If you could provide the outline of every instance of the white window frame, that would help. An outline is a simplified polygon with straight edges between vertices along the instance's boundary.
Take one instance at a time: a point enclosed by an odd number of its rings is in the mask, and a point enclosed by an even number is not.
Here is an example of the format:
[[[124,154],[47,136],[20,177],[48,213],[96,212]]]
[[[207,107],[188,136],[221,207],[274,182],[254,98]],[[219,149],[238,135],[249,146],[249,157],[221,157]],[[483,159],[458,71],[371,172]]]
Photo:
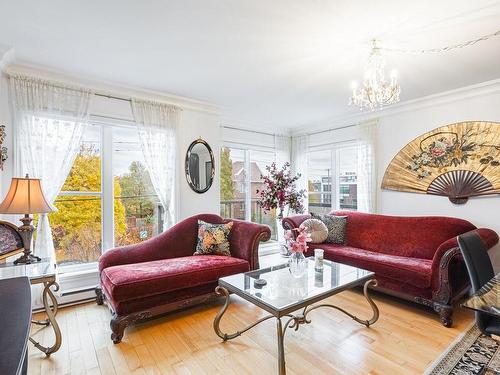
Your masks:
[[[251,169],[250,171],[251,163],[251,152],[256,151],[267,152],[273,155],[273,162],[276,162],[276,150],[273,148],[262,146],[231,142],[224,142],[221,144],[221,148],[226,148],[238,150],[243,151],[244,157],[243,161],[245,173],[245,182],[244,180],[245,187],[244,191],[245,197],[244,204],[245,202],[245,221],[251,221]],[[219,166],[221,162],[219,158]],[[219,155],[223,155],[220,152]]]
[[[353,141],[347,141],[335,143],[328,144],[319,146],[313,146],[308,149],[308,153],[318,152],[323,151],[330,151],[331,173],[331,201],[330,210],[340,210],[340,177],[339,173],[340,167],[340,157],[339,157],[341,150],[348,148],[356,148],[356,142],[352,140]],[[325,194],[325,192],[321,192],[321,194]],[[308,192],[309,197],[310,192]]]
[[[101,200],[101,254],[104,253],[103,246],[104,242],[104,230],[103,226],[104,220],[104,211],[103,207],[105,198],[103,193],[104,189],[104,180],[105,180],[103,171],[104,157],[103,151],[104,149],[103,138],[104,126],[100,124],[89,123],[89,126],[97,126],[99,129],[99,139],[101,163],[101,189],[99,192],[91,191],[60,191],[57,196],[98,196]],[[87,263],[66,265],[58,265],[58,275],[71,274],[77,274],[95,270],[97,270],[97,262],[91,262]]]
[[[130,128],[135,126],[133,122],[119,121],[96,120],[90,122],[88,126],[95,126],[99,128],[100,139],[101,173],[101,192],[61,191],[57,196],[68,196],[72,195],[89,196],[99,196],[101,199],[101,254],[115,247],[114,230],[114,187],[113,164],[113,132],[122,127]],[[88,272],[90,270],[97,270],[97,262],[90,262],[81,264],[65,265],[63,264],[59,266],[59,274],[75,274]]]
[[[135,123],[131,121],[103,118],[94,115],[88,126],[98,126],[100,130],[101,172],[101,190],[99,193],[93,192],[61,192],[57,195],[99,195],[101,198],[101,250],[102,254],[114,247],[114,195],[113,162],[113,132],[122,127],[131,128],[135,128]],[[90,298],[94,295],[94,291],[87,291],[99,284],[99,276],[97,262],[90,262],[90,263],[67,265],[62,265],[58,267],[58,278],[61,291],[61,295],[57,297],[59,301],[68,302]]]

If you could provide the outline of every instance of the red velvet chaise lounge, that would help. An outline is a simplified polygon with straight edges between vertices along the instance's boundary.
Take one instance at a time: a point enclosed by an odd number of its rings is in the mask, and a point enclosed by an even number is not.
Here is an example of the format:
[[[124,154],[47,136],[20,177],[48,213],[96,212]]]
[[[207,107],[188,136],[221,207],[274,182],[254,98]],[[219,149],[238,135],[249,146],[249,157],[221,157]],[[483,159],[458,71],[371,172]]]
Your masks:
[[[98,304],[102,304],[105,299],[112,312],[112,318],[110,324],[112,331],[111,338],[115,344],[121,341],[125,327],[138,321],[178,309],[208,301],[216,296],[214,291],[219,278],[237,273],[244,272],[258,268],[258,242],[270,240],[270,227],[234,219],[229,239],[231,256],[209,255],[194,255],[197,241],[198,219],[211,223],[224,223],[228,221],[216,215],[205,214],[191,217],[180,222],[160,235],[138,244],[116,248],[106,252],[99,258],[100,286],[96,290]]]
[[[468,221],[450,217],[402,217],[368,214],[344,211],[332,211],[331,215],[347,216],[346,243],[341,245],[328,243],[310,244],[308,255],[312,255],[315,248],[322,248],[326,259],[355,266],[375,272],[378,283],[376,289],[395,296],[432,307],[440,316],[443,325],[448,327],[452,325],[453,302],[466,293],[470,285],[468,275],[459,251],[456,236],[476,229],[489,249],[498,242],[498,235],[490,229],[478,229]],[[311,215],[298,215],[285,218],[283,222],[284,229],[291,229],[297,227]]]

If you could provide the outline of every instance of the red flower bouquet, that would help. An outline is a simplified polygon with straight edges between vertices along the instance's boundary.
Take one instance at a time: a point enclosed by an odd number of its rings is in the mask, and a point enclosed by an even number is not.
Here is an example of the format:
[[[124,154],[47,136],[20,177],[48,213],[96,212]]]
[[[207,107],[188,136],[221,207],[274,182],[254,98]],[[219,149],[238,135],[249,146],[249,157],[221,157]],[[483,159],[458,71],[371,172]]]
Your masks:
[[[301,213],[304,211],[303,200],[305,197],[305,190],[297,190],[296,183],[301,175],[299,174],[292,176],[290,169],[290,163],[286,162],[281,169],[277,168],[276,163],[272,163],[270,166],[266,166],[267,176],[262,176],[264,188],[256,191],[260,197],[259,204],[266,213],[274,209],[279,210],[278,217],[282,218],[285,207],[287,207],[296,213]]]

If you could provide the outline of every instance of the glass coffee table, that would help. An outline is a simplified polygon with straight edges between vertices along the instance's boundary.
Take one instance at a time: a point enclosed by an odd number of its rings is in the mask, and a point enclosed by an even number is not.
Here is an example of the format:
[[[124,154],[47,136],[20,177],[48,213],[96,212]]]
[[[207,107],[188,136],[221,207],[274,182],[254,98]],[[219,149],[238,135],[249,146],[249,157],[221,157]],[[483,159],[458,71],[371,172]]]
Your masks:
[[[488,314],[494,317],[500,318],[500,272],[487,283],[463,303],[461,306],[467,308],[476,312],[480,312]],[[496,369],[485,367],[478,373],[481,375],[493,375],[499,373]]]
[[[493,316],[500,317],[500,273],[499,273],[494,277],[480,289],[462,304],[463,307],[476,311],[485,313]]]
[[[347,315],[357,322],[368,327],[376,322],[379,316],[379,310],[368,294],[369,286],[377,286],[373,272],[342,264],[331,262],[325,260],[323,270],[319,272],[314,270],[314,258],[307,258],[308,267],[307,272],[300,279],[291,275],[287,264],[267,268],[233,275],[219,279],[218,286],[215,291],[218,295],[225,296],[226,300],[214,320],[213,326],[216,334],[225,341],[233,339],[259,324],[274,317],[276,321],[278,352],[278,373],[282,375],[286,374],[284,351],[284,336],[288,328],[298,330],[300,325],[311,323],[307,315],[312,311],[321,307],[333,308]],[[220,322],[228,307],[231,292],[270,313],[242,330],[230,334],[222,332],[220,328]],[[364,286],[364,294],[373,312],[371,319],[364,320],[333,304],[319,302],[331,296],[341,292],[362,285]]]

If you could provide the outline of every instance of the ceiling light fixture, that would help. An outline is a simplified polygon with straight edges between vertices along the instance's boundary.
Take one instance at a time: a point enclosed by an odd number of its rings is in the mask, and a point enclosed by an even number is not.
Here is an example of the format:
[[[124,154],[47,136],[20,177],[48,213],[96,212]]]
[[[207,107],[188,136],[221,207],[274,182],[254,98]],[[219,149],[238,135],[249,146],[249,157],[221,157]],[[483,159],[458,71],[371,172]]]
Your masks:
[[[363,83],[360,88],[355,81],[352,86],[352,95],[349,104],[358,106],[362,110],[366,108],[373,110],[392,104],[399,102],[400,87],[397,81],[397,74],[394,69],[390,75],[390,81],[385,81],[385,60],[378,40],[374,39],[372,42],[372,49],[365,68]]]
[[[358,85],[355,81],[352,86],[352,93],[349,104],[358,106],[361,110],[367,108],[374,110],[392,104],[399,102],[399,97],[401,89],[397,81],[397,72],[392,70],[389,83],[385,81],[385,59],[381,50],[394,53],[425,54],[443,53],[458,49],[469,47],[492,38],[500,36],[500,29],[496,32],[463,42],[439,48],[425,49],[416,49],[412,50],[408,49],[381,48],[377,39],[372,40],[372,49],[366,65],[362,87],[358,87]]]

